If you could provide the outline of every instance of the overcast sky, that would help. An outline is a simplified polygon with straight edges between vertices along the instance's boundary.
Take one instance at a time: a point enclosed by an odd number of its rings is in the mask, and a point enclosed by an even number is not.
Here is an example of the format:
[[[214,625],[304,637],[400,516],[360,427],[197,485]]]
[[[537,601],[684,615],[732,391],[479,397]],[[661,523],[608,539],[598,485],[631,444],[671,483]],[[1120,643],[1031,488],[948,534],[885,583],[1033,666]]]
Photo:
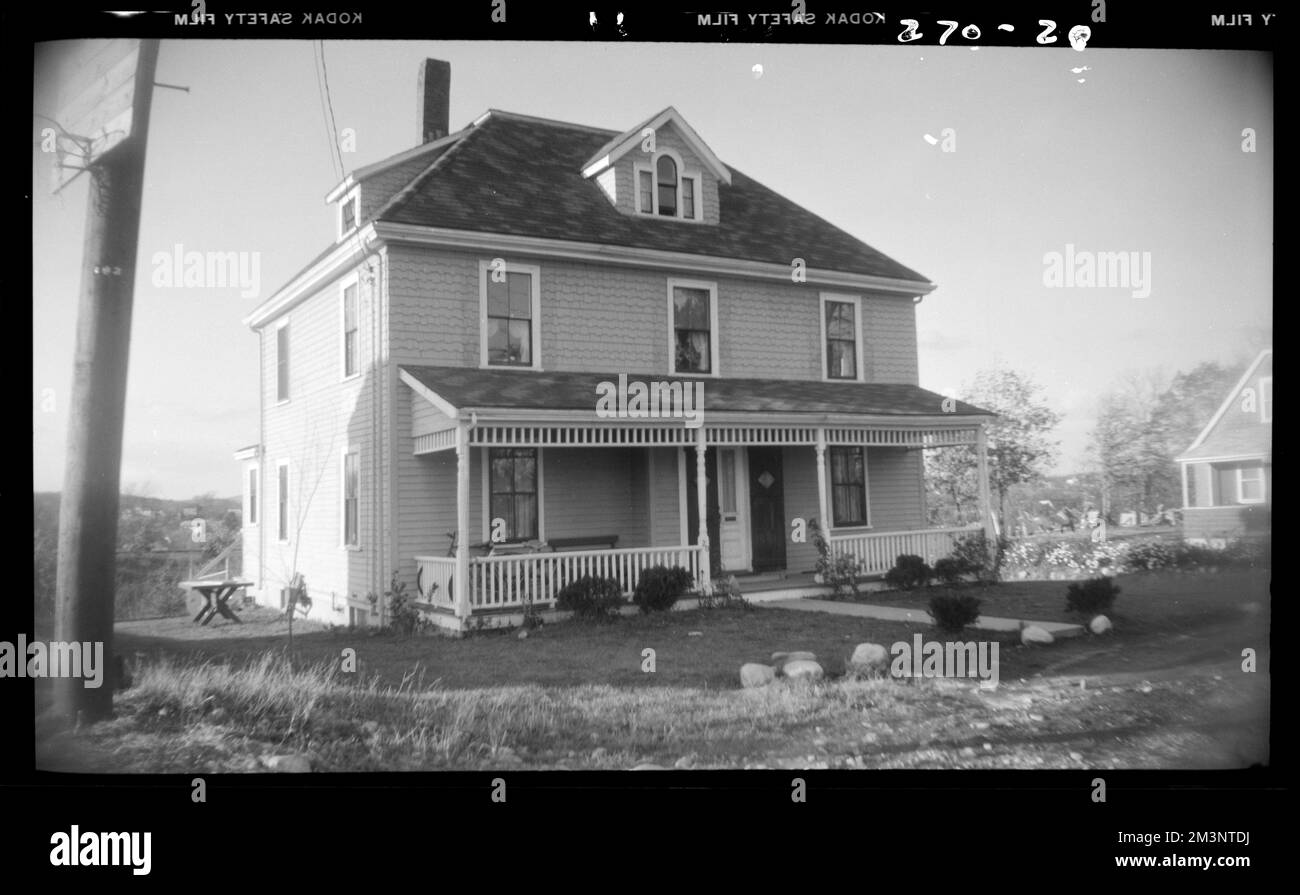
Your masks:
[[[417,142],[416,68],[427,57],[451,62],[451,127],[456,130],[491,108],[622,130],[670,104],[676,106],[720,158],[938,283],[918,309],[922,386],[954,393],[980,369],[998,362],[1033,376],[1064,419],[1059,472],[1079,471],[1098,397],[1131,372],[1161,369],[1168,375],[1206,360],[1237,361],[1272,339],[1273,87],[1268,55],[1236,52],[863,46],[514,44],[326,41],[324,52],[335,122],[356,132],[356,151],[342,156],[349,171],[409,148]],[[240,492],[234,449],[257,441],[257,340],[240,320],[334,240],[335,220],[323,197],[337,182],[312,41],[163,41],[156,80],[191,88],[154,93],[140,239],[122,478],[124,487],[163,498]],[[33,153],[33,417],[36,491],[61,489],[87,187],[84,176],[55,197],[49,192],[51,156]],[[181,243],[186,251],[260,253],[260,295],[244,297],[239,288],[160,289],[151,284],[152,257]],[[1044,283],[1045,255],[1074,251],[1150,253],[1150,294],[1135,298],[1132,288],[1048,288]],[[56,89],[38,52],[34,112],[52,116]],[[1245,127],[1257,133],[1257,153],[1241,151]],[[955,152],[943,152],[946,128],[955,134]],[[33,118],[34,143],[45,123]]]

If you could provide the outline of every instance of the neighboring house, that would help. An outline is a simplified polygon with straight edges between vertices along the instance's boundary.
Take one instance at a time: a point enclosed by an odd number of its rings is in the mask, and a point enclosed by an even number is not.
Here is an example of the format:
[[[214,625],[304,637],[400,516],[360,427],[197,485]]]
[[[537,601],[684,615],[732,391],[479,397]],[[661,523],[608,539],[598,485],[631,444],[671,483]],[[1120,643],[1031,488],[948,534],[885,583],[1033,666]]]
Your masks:
[[[1183,534],[1187,540],[1201,542],[1224,540],[1246,535],[1266,534],[1270,531],[1272,475],[1271,466],[1273,380],[1273,353],[1271,347],[1260,353],[1192,444],[1177,459],[1181,469],[1183,494]]]
[[[262,343],[260,442],[240,451],[245,483],[245,570],[261,603],[283,605],[294,570],[304,575],[313,615],[332,622],[382,623],[382,594],[394,572],[440,624],[463,629],[474,614],[519,610],[525,599],[549,600],[560,584],[586,573],[614,577],[627,594],[647,566],[680,564],[708,589],[715,571],[797,573],[813,570],[818,553],[800,523],[818,519],[837,551],[855,554],[874,574],[887,570],[900,552],[942,557],[963,529],[926,529],[922,447],[975,445],[984,473],[983,424],[990,414],[919,388],[914,306],[935,284],[722,162],[675,109],[668,108],[623,133],[491,110],[457,133],[447,133],[449,66],[430,60],[422,72],[421,146],[353,172],[326,196],[338,219],[338,240],[246,319]]]

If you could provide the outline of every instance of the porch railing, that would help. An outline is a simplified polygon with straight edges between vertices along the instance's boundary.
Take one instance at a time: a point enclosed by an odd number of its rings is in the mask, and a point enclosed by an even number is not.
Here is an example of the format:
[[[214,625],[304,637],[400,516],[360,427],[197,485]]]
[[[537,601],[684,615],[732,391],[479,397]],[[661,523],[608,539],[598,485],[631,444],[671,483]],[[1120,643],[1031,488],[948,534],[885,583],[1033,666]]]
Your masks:
[[[528,553],[492,556],[470,556],[468,584],[471,611],[519,607],[530,601],[537,605],[550,604],[565,585],[586,575],[615,579],[626,597],[633,592],[645,569],[658,565],[685,567],[697,583],[700,579],[702,548],[698,546],[658,547]],[[416,557],[421,599],[441,608],[454,609],[458,583],[454,582],[455,557]]]
[[[863,574],[882,574],[893,567],[900,554],[920,555],[929,565],[950,553],[959,538],[982,530],[980,525],[973,526],[905,531],[831,534],[829,541],[834,553],[851,555],[858,560]]]
[[[451,583],[454,575],[456,562],[454,557],[423,557],[415,557],[417,565],[417,584],[421,600],[440,608],[450,609],[454,608],[454,600]]]

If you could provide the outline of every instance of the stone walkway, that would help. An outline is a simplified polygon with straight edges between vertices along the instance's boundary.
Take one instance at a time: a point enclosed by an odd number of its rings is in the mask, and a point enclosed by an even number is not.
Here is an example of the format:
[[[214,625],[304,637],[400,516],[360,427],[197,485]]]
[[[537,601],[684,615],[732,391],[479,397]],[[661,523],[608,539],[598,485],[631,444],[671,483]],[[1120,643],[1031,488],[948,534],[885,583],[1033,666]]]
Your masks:
[[[760,606],[803,611],[812,611],[900,622],[908,622],[928,625],[933,623],[928,611],[881,606],[868,604],[805,598],[763,602]],[[1011,632],[1020,630],[1023,625],[1037,625],[1050,633],[1057,639],[1082,635],[1084,627],[1078,624],[981,616],[971,627],[984,630]]]

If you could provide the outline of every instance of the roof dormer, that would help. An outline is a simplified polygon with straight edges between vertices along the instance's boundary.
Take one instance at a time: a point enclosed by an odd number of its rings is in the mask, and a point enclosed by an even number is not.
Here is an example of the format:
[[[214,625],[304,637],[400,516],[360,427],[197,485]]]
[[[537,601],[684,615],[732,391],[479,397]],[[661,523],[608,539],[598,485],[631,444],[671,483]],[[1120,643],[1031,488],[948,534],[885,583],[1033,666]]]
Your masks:
[[[717,224],[719,220],[718,186],[731,184],[731,173],[675,109],[668,108],[614,138],[599,149],[582,168],[583,177],[595,180],[611,203],[623,213],[652,219]]]

